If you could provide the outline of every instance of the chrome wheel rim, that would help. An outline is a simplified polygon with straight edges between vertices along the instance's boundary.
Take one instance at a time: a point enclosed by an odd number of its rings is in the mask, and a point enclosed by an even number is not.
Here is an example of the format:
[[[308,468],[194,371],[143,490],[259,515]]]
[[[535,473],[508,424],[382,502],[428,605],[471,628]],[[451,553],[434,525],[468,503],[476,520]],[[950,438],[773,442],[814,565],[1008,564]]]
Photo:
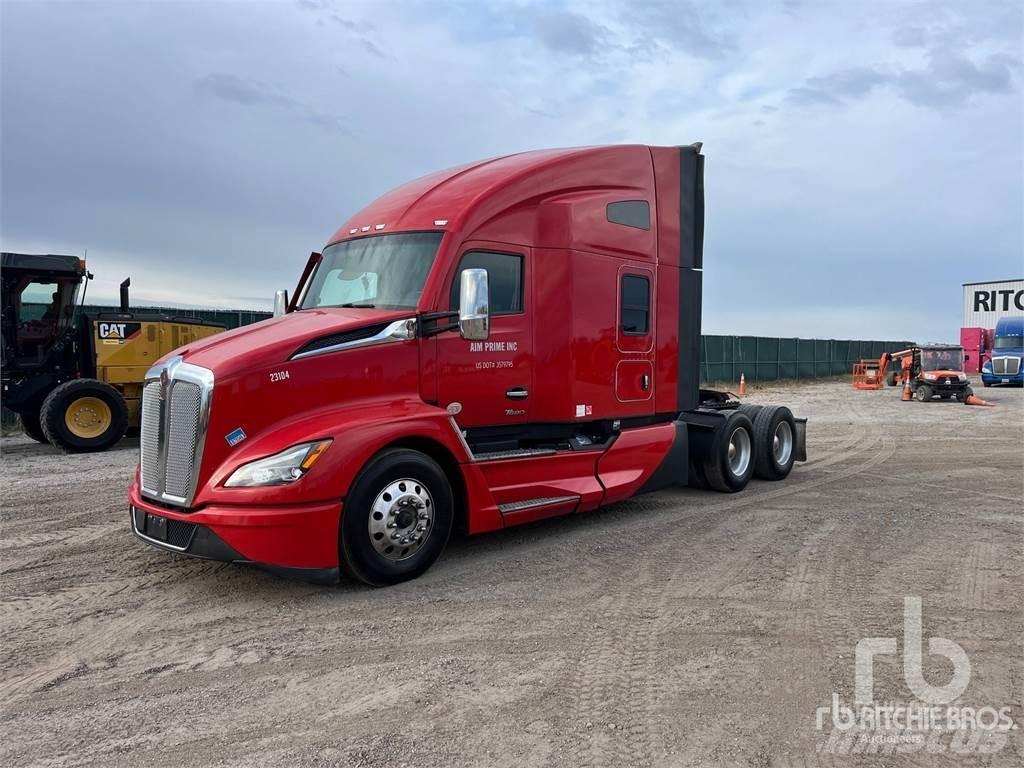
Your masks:
[[[391,561],[401,561],[413,556],[419,551],[430,536],[434,514],[434,502],[424,483],[412,478],[403,478],[390,483],[375,497],[368,519],[368,532],[371,543],[377,553]]]
[[[778,465],[784,466],[788,464],[792,453],[793,441],[793,436],[792,429],[788,421],[781,421],[777,426],[773,438],[773,455],[775,460]]]
[[[728,448],[728,459],[731,472],[738,477],[744,475],[750,465],[751,457],[751,441],[749,432],[742,427],[738,427],[730,434]]]

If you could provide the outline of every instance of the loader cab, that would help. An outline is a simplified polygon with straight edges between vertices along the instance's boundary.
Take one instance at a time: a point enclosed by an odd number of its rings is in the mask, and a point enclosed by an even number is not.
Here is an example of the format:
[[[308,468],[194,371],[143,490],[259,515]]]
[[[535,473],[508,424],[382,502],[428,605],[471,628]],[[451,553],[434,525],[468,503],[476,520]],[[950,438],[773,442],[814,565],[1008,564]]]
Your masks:
[[[75,323],[75,310],[80,287],[87,274],[83,260],[72,256],[2,253],[2,345],[5,376],[54,366],[65,368],[74,368],[74,344],[69,342]]]

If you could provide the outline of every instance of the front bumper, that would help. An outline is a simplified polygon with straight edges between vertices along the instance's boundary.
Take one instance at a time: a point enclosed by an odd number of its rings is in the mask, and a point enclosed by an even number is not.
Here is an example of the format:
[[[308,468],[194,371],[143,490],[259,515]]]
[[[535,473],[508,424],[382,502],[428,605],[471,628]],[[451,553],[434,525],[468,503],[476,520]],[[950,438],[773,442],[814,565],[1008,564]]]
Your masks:
[[[915,389],[924,386],[929,386],[935,395],[948,394],[957,394],[967,389],[970,385],[969,381],[940,382],[936,381],[930,381],[926,379],[922,379],[917,382]]]
[[[278,574],[320,583],[334,583],[339,579],[338,536],[341,502],[268,508],[219,505],[188,513],[170,509],[141,498],[136,484],[129,492],[130,523],[134,535],[154,547],[193,557],[228,562],[252,564]]]
[[[1005,375],[995,374],[991,372],[982,370],[981,377],[984,384],[999,384],[1003,383],[1020,384],[1024,384],[1024,368],[1016,374],[1010,375]]]

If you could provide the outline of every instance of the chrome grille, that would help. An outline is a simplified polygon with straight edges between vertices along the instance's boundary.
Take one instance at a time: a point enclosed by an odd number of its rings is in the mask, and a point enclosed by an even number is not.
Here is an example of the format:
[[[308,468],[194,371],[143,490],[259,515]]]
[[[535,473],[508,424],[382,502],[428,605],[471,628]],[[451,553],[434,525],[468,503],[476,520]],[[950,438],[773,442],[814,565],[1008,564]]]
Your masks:
[[[146,496],[175,505],[189,506],[195,493],[213,387],[213,374],[208,370],[182,362],[179,356],[149,370],[143,392],[140,419],[140,459],[142,492]]]
[[[160,384],[157,380],[146,385],[143,390],[140,419],[140,461],[142,489],[152,494],[158,494],[162,483],[162,473],[159,453],[161,417]]]
[[[168,422],[168,435],[166,443],[165,494],[181,498],[189,496],[193,478],[193,466],[197,444],[201,399],[201,390],[199,386],[190,382],[179,381],[174,383],[171,392]]]
[[[992,370],[995,375],[1015,375],[1020,371],[1021,361],[1021,357],[994,357],[992,360]]]

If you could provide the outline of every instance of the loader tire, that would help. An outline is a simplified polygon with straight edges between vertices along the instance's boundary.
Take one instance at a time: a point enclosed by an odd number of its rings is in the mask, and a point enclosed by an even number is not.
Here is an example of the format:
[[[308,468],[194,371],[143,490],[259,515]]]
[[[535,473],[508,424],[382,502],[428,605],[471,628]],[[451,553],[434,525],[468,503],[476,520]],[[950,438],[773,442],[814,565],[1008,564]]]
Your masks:
[[[897,375],[895,371],[891,371],[887,373],[886,379],[888,386],[893,387],[897,386]]]
[[[22,430],[25,435],[38,442],[44,444],[48,442],[40,423],[40,415],[37,411],[30,413],[24,413],[20,414],[20,419]]]
[[[796,430],[794,418],[789,408],[782,406],[763,408],[753,420],[755,447],[755,475],[759,478],[772,481],[782,480],[789,475],[794,465],[796,453]]]
[[[722,429],[712,444],[711,453],[702,463],[703,475],[709,487],[719,492],[730,493],[738,492],[746,487],[754,472],[756,452],[753,424],[746,414],[736,410],[727,417]]]
[[[126,404],[120,393],[109,384],[91,379],[76,379],[62,384],[52,391],[44,401],[40,414],[42,431],[50,443],[65,453],[91,452],[106,450],[118,442],[125,433],[128,421],[128,412]]]

